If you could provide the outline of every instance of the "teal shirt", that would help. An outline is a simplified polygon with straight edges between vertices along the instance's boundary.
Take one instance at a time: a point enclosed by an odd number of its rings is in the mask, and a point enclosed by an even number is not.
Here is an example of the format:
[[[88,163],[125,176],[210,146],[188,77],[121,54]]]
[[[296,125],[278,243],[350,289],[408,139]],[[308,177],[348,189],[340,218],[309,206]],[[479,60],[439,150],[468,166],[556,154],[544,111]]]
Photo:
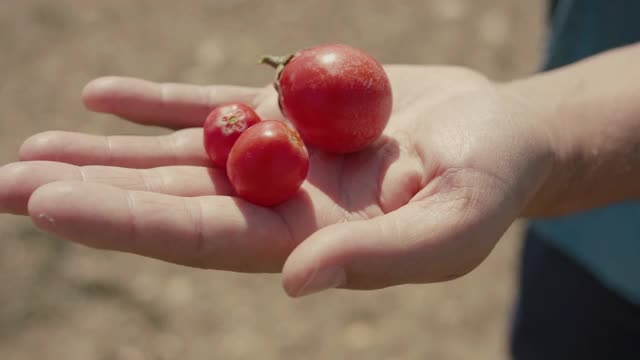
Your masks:
[[[588,269],[607,286],[631,301],[640,304],[640,202],[625,202],[606,207],[551,220],[532,220],[530,226],[543,237],[572,257]],[[640,41],[640,0],[557,0],[551,18],[551,31],[547,49],[547,59],[544,69],[551,69],[565,65],[605,50]],[[640,68],[640,57],[635,64]]]

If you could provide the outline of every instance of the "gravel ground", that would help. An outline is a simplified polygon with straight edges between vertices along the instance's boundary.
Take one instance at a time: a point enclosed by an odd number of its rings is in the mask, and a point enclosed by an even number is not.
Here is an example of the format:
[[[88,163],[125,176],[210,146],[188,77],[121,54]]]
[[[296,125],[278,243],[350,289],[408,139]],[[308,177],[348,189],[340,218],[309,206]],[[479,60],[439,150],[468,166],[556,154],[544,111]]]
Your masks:
[[[333,291],[299,300],[288,299],[281,291],[278,275],[251,275],[195,270],[124,254],[89,249],[43,234],[23,218],[1,215],[0,220],[0,322],[0,358],[5,359],[278,359],[504,359],[509,315],[513,297],[521,224],[514,225],[491,255],[473,274],[449,283],[420,286],[403,286],[372,292]],[[241,0],[153,1],[1,0],[0,6],[0,164],[15,160],[19,144],[33,132],[56,129],[101,133],[156,134],[164,130],[136,127],[108,116],[86,113],[79,101],[79,91],[90,78],[110,74],[136,76],[159,81],[261,85],[270,81],[273,73],[255,65],[256,58],[265,53],[281,53],[322,42],[345,42],[364,49],[384,63],[455,64],[472,67],[500,81],[534,72],[539,61],[544,22],[542,2],[520,0],[344,1],[273,0],[268,2]]]

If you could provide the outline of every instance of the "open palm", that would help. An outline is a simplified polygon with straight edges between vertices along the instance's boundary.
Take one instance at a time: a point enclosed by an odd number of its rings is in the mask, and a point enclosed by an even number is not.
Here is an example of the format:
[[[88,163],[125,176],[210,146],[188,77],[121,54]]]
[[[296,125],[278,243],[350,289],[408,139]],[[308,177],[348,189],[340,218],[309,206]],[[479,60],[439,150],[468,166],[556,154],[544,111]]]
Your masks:
[[[286,292],[295,296],[331,287],[370,289],[398,284],[440,281],[461,276],[476,267],[487,256],[502,233],[519,214],[539,184],[547,162],[544,149],[540,148],[542,133],[518,118],[518,112],[492,82],[469,70],[445,67],[387,66],[394,93],[394,111],[382,138],[362,152],[345,155],[329,155],[310,147],[310,172],[297,196],[275,208],[262,208],[235,197],[222,169],[210,168],[202,144],[202,123],[213,106],[230,101],[242,101],[254,107],[263,119],[285,120],[278,111],[276,95],[271,86],[259,88],[157,84],[130,78],[101,78],[87,85],[82,97],[90,110],[114,114],[137,123],[175,128],[172,134],[158,137],[102,136],[63,132],[45,132],[29,138],[20,149],[21,161],[0,168],[0,211],[30,215],[37,226],[68,239],[94,247],[124,251],[195,267],[247,272],[283,272]]]

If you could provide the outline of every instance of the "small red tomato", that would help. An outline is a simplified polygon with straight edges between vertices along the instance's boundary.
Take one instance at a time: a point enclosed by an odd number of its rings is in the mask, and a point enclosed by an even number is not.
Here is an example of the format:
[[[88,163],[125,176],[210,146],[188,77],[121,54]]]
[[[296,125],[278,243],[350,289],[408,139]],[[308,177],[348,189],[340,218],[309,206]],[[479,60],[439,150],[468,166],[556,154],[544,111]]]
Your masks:
[[[225,168],[230,150],[240,135],[249,128],[259,122],[260,118],[251,107],[241,103],[229,103],[215,108],[208,116],[204,123],[204,146],[207,153],[214,165]]]
[[[287,200],[296,193],[307,176],[309,165],[309,157],[306,147],[296,131],[280,121],[266,120],[253,126],[244,132],[238,139],[231,150],[227,164],[227,171],[228,177],[237,194],[244,199],[261,206],[274,206]]]
[[[372,57],[363,51],[346,45],[332,44],[309,48],[287,57],[264,57],[261,62],[274,66],[278,71],[275,87],[279,94],[279,103],[283,114],[291,121],[306,143],[332,153],[348,153],[360,150],[376,140],[382,133],[389,119],[392,108],[392,92],[389,80],[382,66]]]

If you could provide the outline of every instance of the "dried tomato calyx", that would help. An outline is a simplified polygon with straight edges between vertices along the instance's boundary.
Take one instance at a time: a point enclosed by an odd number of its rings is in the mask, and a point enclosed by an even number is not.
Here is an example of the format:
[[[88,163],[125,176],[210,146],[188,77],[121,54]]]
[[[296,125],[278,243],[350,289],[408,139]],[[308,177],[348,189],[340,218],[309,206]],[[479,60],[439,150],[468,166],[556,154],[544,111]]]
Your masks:
[[[278,105],[281,112],[285,117],[287,116],[284,110],[282,96],[280,89],[279,82],[282,73],[285,67],[298,53],[296,53],[284,56],[274,56],[268,55],[261,58],[259,62],[261,64],[267,64],[276,69],[276,77],[273,85],[278,95]]]
[[[295,54],[292,54],[284,56],[274,56],[270,55],[264,56],[260,59],[259,64],[266,64],[272,66],[275,70],[276,68],[279,78],[279,74],[289,61],[293,58]]]

